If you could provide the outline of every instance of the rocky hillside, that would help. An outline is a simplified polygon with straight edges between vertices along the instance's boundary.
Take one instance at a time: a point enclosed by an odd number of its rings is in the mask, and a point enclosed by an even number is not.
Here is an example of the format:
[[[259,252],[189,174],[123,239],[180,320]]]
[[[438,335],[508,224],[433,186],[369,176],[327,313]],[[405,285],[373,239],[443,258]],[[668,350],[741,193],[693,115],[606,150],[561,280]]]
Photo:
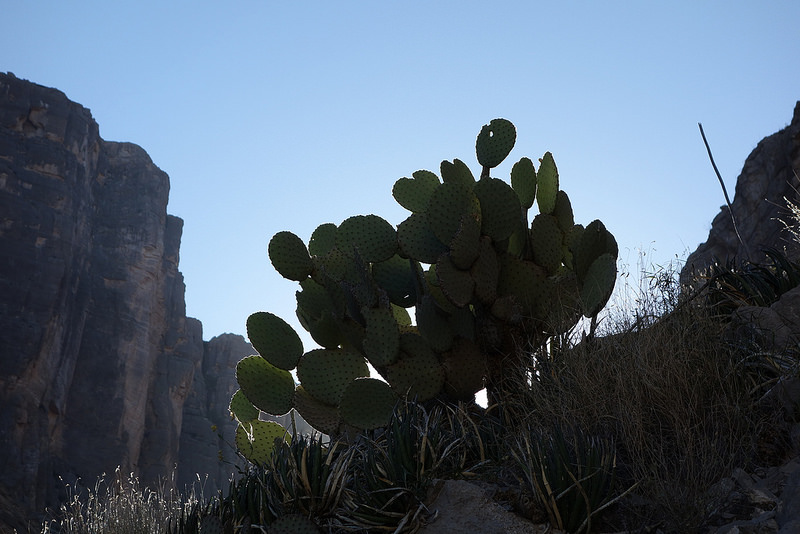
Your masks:
[[[216,433],[232,434],[226,403],[237,386],[232,372],[236,362],[253,351],[241,336],[224,335],[203,343],[201,322],[186,317],[183,278],[177,267],[183,221],[166,213],[170,180],[138,145],[103,141],[89,110],[69,100],[63,93],[0,73],[0,356],[0,526],[53,505],[65,482],[80,477],[89,482],[121,465],[124,472],[138,473],[144,483],[169,474],[177,463],[180,483],[193,480],[198,470],[211,476],[206,492],[225,482],[232,468],[218,460],[218,450],[233,456]]]
[[[791,211],[787,205],[787,199],[794,204],[800,203],[800,101],[795,107],[791,123],[783,129],[761,140],[746,160],[741,173],[737,179],[731,210],[723,205],[713,220],[707,241],[701,244],[687,259],[682,278],[686,281],[693,271],[701,271],[715,259],[723,261],[734,258],[759,262],[764,259],[763,249],[769,247],[781,250],[785,249],[789,257],[796,260],[800,257],[800,243],[786,227],[786,223],[792,223]]]

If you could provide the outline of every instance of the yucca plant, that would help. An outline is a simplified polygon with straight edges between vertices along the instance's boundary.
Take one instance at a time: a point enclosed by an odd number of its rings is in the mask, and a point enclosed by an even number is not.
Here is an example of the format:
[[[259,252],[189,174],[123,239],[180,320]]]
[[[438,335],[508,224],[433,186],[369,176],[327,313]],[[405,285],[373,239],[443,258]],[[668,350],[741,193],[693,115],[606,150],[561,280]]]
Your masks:
[[[590,532],[592,518],[609,501],[614,484],[614,472],[616,465],[616,455],[613,441],[587,435],[578,429],[571,429],[566,432],[556,427],[547,437],[531,432],[523,432],[512,452],[520,469],[522,481],[537,498],[547,512],[551,525],[571,533]]]
[[[347,512],[348,518],[341,523],[347,529],[387,529],[398,532],[413,530],[419,526],[428,490],[433,480],[437,478],[460,476],[472,455],[467,453],[465,444],[470,436],[474,436],[475,425],[462,408],[433,403],[427,408],[411,400],[398,403],[388,426],[366,436],[357,443],[358,462],[353,463],[356,467],[353,482],[353,508]]]
[[[354,500],[350,518],[343,523],[350,528],[397,528],[401,531],[405,525],[414,524],[414,520],[419,514],[421,504],[424,499],[429,477],[439,458],[439,439],[435,437],[429,442],[427,431],[431,429],[427,412],[416,403],[404,402],[398,404],[387,427],[364,437],[357,445],[359,458],[354,477]]]
[[[182,509],[177,517],[171,517],[168,522],[166,532],[170,534],[233,534],[234,528],[234,522],[230,514],[224,515],[218,499],[212,499],[205,503],[197,502],[187,509]]]
[[[458,405],[440,404],[433,407],[430,414],[425,420],[429,430],[425,430],[428,446],[432,443],[447,443],[447,448],[441,453],[436,470],[436,477],[445,477],[474,476],[494,462],[500,460],[503,455],[505,430],[499,417],[491,410],[486,410],[476,405],[460,403]]]
[[[404,527],[415,525],[421,509],[422,502],[414,488],[407,487],[405,483],[409,477],[404,467],[393,463],[386,449],[376,441],[363,442],[358,451],[359,456],[353,484],[354,493],[350,509],[340,516],[340,525],[347,530],[386,530],[404,533]]]
[[[356,449],[339,442],[324,442],[321,435],[297,436],[291,443],[282,442],[278,444],[268,466],[270,473],[267,479],[270,508],[276,516],[298,513],[322,522],[326,519],[334,516],[346,495],[345,491],[350,482],[351,464]]]
[[[267,484],[269,473],[263,466],[252,466],[239,478],[231,481],[228,494],[220,503],[220,515],[224,517],[230,517],[235,530],[246,529],[253,525],[267,525],[274,521],[275,515],[270,511]]]
[[[800,265],[790,261],[784,253],[773,248],[763,250],[766,257],[766,263],[730,260],[724,263],[716,261],[711,265],[705,277],[708,282],[708,301],[712,308],[721,316],[728,316],[738,307],[747,305],[760,306],[769,306],[775,302],[786,292],[800,285]]]

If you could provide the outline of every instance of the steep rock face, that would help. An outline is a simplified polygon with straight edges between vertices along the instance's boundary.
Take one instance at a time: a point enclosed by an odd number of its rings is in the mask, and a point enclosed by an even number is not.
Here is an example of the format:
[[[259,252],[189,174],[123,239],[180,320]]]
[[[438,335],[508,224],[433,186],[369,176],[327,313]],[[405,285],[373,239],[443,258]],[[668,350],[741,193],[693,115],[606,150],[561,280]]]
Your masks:
[[[0,336],[0,525],[20,519],[3,502],[32,516],[55,504],[63,483],[81,476],[86,482],[117,468],[138,474],[145,484],[170,473],[176,464],[199,458],[182,432],[186,399],[200,396],[187,413],[199,414],[215,425],[227,415],[227,405],[220,407],[229,391],[216,391],[217,383],[195,392],[192,388],[224,367],[232,378],[232,362],[252,352],[242,345],[217,348],[224,342],[203,343],[201,322],[185,317],[184,280],[177,267],[183,221],[166,213],[170,180],[138,145],[103,141],[88,109],[69,101],[63,93],[18,79],[9,74],[0,74]],[[216,455],[217,439],[209,436],[215,447],[214,464],[182,465],[180,469],[210,473],[214,479],[222,476]]]
[[[682,274],[682,280],[688,280],[692,272],[701,272],[716,259],[724,262],[731,258],[746,259],[758,262],[764,259],[762,251],[765,247],[781,249],[785,248],[790,258],[797,259],[800,255],[800,246],[797,241],[785,227],[785,222],[792,222],[785,198],[797,205],[800,201],[800,102],[797,102],[790,125],[778,132],[763,139],[749,155],[737,180],[732,210],[742,242],[738,238],[727,206],[723,206],[713,220],[707,241],[699,246],[688,258]]]
[[[235,377],[235,365],[245,356],[255,353],[254,349],[242,336],[231,334],[222,334],[205,343],[202,366],[195,374],[189,395],[184,406],[182,429],[180,439],[180,456],[178,464],[177,481],[180,489],[199,481],[206,496],[215,495],[218,489],[227,490],[227,480],[237,468],[244,468],[244,464],[236,453],[233,442],[237,424],[229,415],[228,405],[231,397],[239,387]]]

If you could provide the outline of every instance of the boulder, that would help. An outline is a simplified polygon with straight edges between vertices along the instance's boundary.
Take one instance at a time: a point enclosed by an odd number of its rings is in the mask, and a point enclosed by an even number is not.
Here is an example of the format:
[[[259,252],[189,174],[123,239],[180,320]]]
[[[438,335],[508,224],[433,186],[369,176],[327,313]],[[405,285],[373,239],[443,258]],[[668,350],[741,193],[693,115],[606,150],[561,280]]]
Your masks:
[[[800,346],[800,287],[795,287],[785,293],[775,302],[769,306],[740,306],[732,314],[731,332],[735,339],[743,340],[755,344],[764,350],[776,353],[782,353]]]

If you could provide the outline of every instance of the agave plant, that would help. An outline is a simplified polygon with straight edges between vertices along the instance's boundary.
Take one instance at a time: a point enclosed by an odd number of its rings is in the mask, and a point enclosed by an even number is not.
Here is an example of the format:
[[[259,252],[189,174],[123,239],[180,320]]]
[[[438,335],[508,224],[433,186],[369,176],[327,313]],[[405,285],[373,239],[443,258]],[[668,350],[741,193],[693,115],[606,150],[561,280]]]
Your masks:
[[[761,306],[769,306],[775,302],[786,292],[800,285],[800,265],[790,261],[785,254],[773,248],[763,250],[767,260],[763,263],[729,260],[724,263],[716,261],[710,266],[706,274],[709,304],[722,316],[729,316],[736,309],[744,305]]]
[[[355,450],[339,442],[325,442],[319,434],[314,436],[299,436],[290,443],[281,443],[273,454],[269,464],[268,497],[271,509],[279,516],[295,513],[315,518],[321,522],[334,515],[346,497],[346,489],[349,484],[352,462]]]
[[[547,437],[531,432],[523,433],[512,452],[519,466],[523,482],[536,497],[547,512],[551,525],[571,533],[587,532],[591,531],[591,519],[609,501],[614,484],[614,472],[616,465],[616,456],[613,441],[589,436],[577,429],[572,429],[566,432],[556,427]]]

